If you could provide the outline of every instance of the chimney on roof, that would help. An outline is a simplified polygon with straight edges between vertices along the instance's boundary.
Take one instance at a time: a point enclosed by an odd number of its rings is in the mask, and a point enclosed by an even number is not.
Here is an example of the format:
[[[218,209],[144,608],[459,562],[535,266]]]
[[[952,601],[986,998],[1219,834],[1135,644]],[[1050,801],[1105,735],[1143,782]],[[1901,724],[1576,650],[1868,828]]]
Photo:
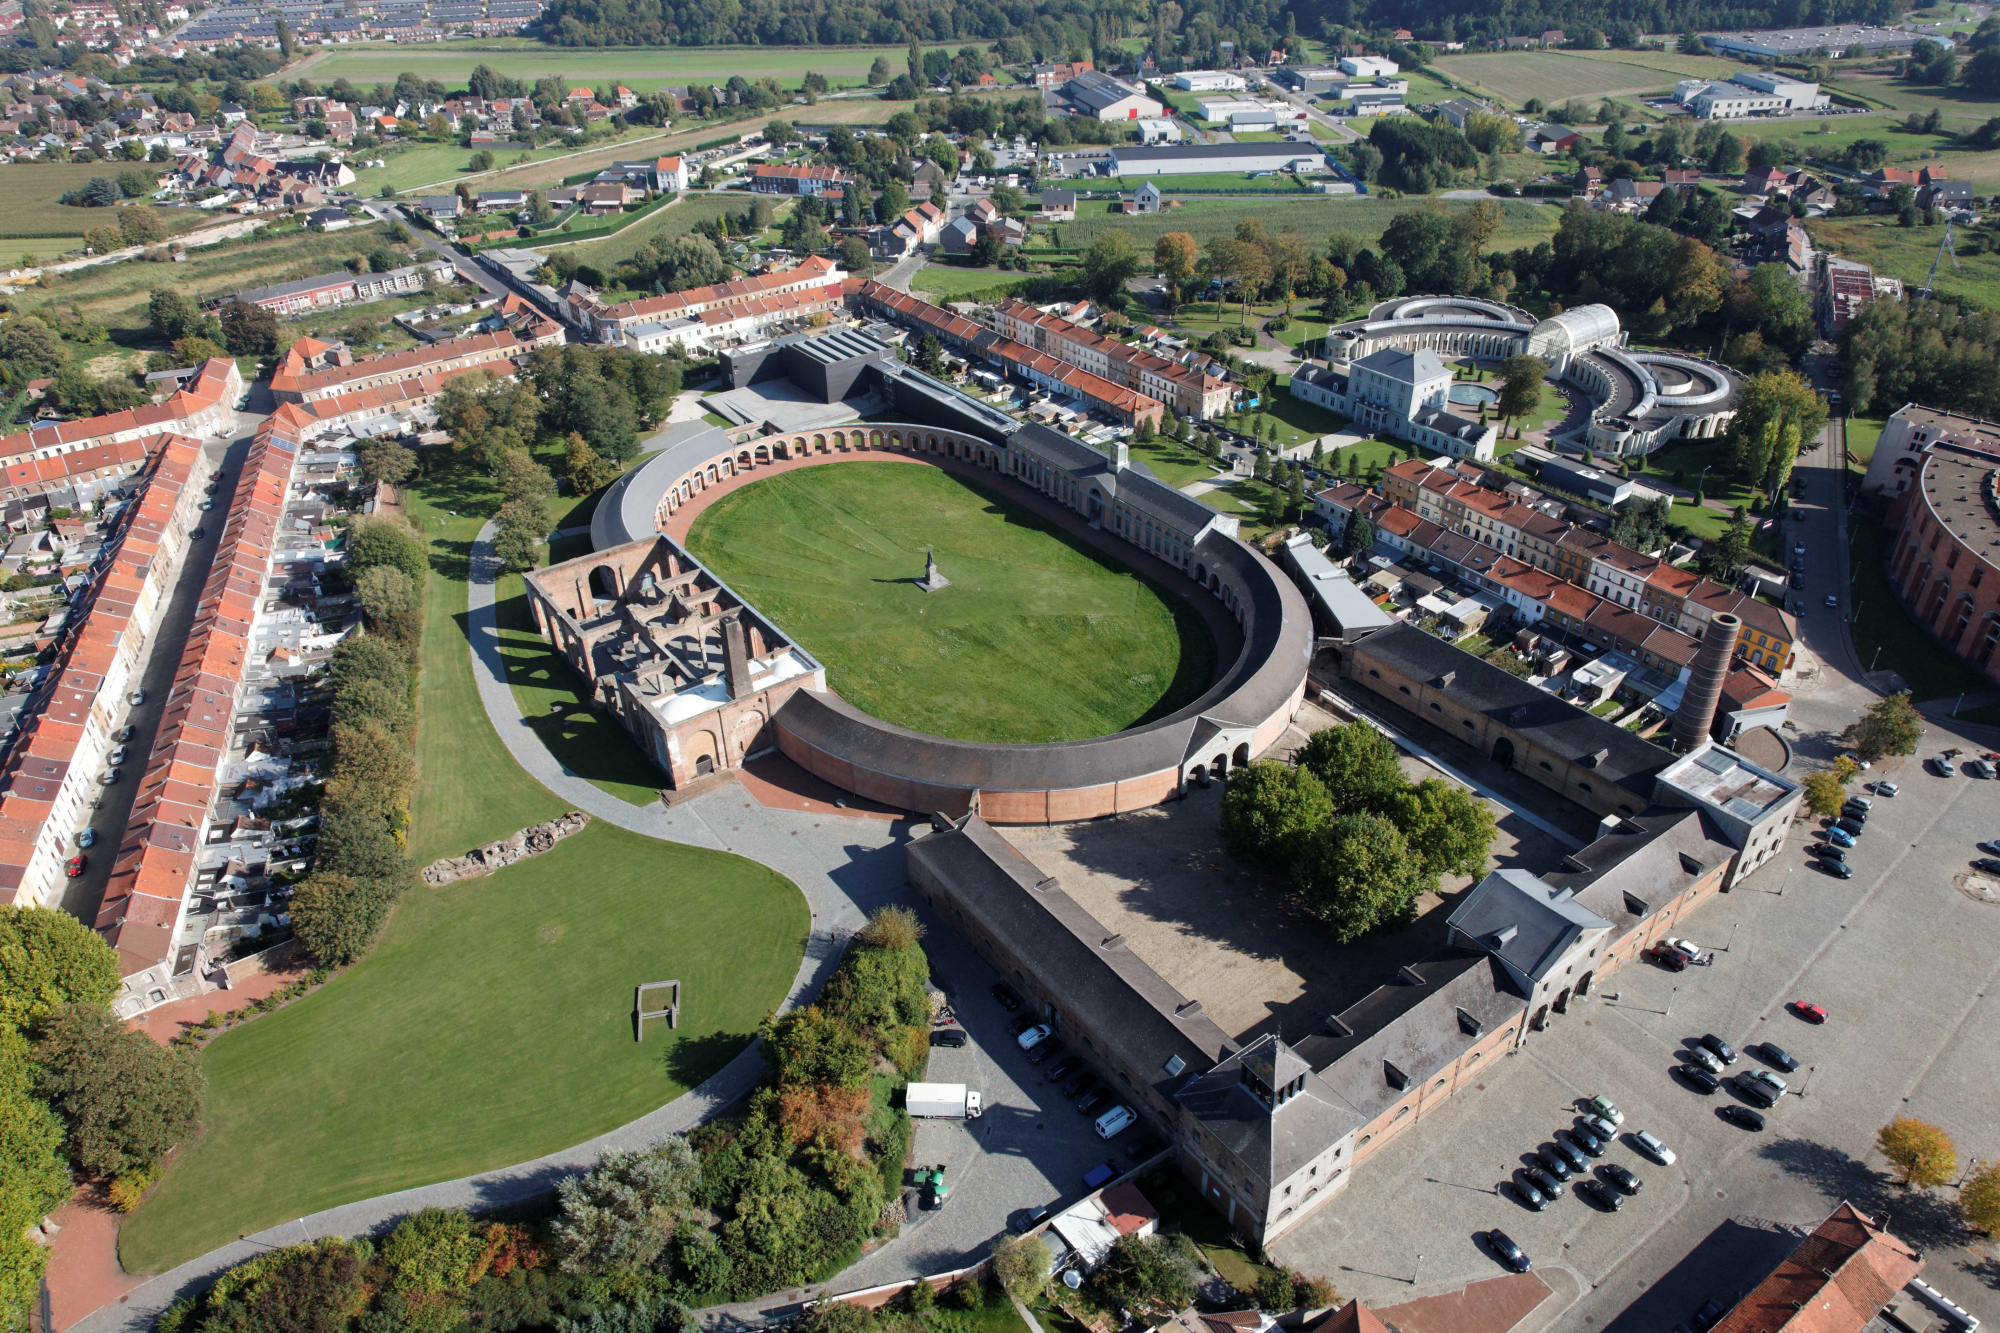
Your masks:
[[[743,624],[740,616],[731,616],[723,624],[725,667],[725,679],[731,700],[742,699],[754,691],[750,679],[749,660]]]
[[[1683,752],[1692,750],[1709,738],[1742,623],[1739,617],[1727,612],[1714,615],[1707,625],[1694,660],[1681,705],[1675,715],[1671,731],[1673,746]]]

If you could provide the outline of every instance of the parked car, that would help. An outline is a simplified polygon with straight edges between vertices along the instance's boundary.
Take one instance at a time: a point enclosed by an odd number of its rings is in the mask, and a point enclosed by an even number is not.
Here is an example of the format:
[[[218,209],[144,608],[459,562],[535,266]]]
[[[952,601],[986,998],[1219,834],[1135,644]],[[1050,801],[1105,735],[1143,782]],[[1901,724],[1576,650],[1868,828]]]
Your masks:
[[[1042,1206],[1027,1211],[1016,1217],[1010,1225],[1011,1229],[1017,1234],[1025,1235],[1048,1218],[1052,1214],[1049,1206]]]
[[[88,863],[87,856],[81,852],[69,859],[66,865],[66,876],[73,879],[82,875],[86,870]]]
[[[1834,822],[1833,829],[1847,833],[1852,838],[1857,840],[1865,830],[1865,821],[1851,816],[1843,816]]]
[[[1627,1168],[1617,1163],[1607,1163],[1600,1168],[1601,1174],[1622,1192],[1628,1195],[1637,1195],[1643,1187],[1643,1181]]]
[[[1865,812],[1872,810],[1873,802],[1867,797],[1857,795],[1848,797],[1844,804],[1848,806],[1856,807]]]
[[[1967,761],[1963,766],[1968,775],[1989,780],[1994,778],[1997,772],[1996,767],[1992,762],[1983,758]]]
[[[1136,1114],[1129,1108],[1121,1104],[1114,1107],[1102,1114],[1095,1123],[1095,1130],[1099,1137],[1109,1140],[1122,1132],[1136,1121]]]
[[[1852,868],[1842,861],[1836,861],[1828,859],[1822,859],[1814,862],[1822,872],[1842,880],[1851,879],[1853,874]]]
[[[1787,1089],[1788,1085],[1785,1080],[1768,1070],[1752,1069],[1743,1076],[1776,1096],[1781,1096]]]
[[[1624,1198],[1621,1194],[1595,1179],[1581,1181],[1577,1187],[1578,1194],[1589,1199],[1608,1211],[1621,1211],[1624,1205]]]
[[[967,1045],[969,1038],[962,1029],[953,1028],[934,1029],[930,1035],[930,1043],[933,1047],[948,1048],[960,1048]]]
[[[1854,837],[1845,830],[1837,826],[1831,826],[1822,831],[1825,841],[1843,849],[1852,849],[1856,844]]]
[[[111,768],[101,775],[99,782],[106,786],[114,785],[122,779],[122,771],[117,768]]]
[[[1038,1023],[1027,1027],[1018,1034],[1017,1040],[1022,1050],[1030,1050],[1052,1036],[1052,1030],[1048,1025]]]
[[[1759,1131],[1765,1127],[1765,1118],[1758,1112],[1735,1103],[1729,1103],[1719,1108],[1719,1113],[1723,1118],[1748,1130]]]
[[[1640,1149],[1663,1165],[1672,1165],[1676,1160],[1676,1155],[1664,1142],[1650,1132],[1641,1130],[1635,1137],[1635,1143]]]
[[[1737,1075],[1732,1084],[1739,1094],[1767,1109],[1775,1105],[1777,1094],[1747,1074]]]
[[[1878,796],[1892,798],[1898,795],[1900,790],[1899,786],[1892,781],[1882,780],[1867,785],[1868,789],[1874,791]]]
[[[1931,765],[1936,774],[1943,777],[1952,777],[1956,775],[1956,768],[1949,756],[1941,755],[1931,761]]]
[[[1570,1141],[1578,1151],[1591,1158],[1603,1156],[1605,1143],[1588,1129],[1578,1126],[1566,1132]]]
[[[1701,1045],[1712,1053],[1726,1065],[1735,1063],[1739,1056],[1726,1041],[1711,1033],[1703,1036],[1700,1040]]]
[[[1603,1094],[1596,1094],[1590,1100],[1589,1105],[1592,1112],[1608,1121],[1613,1125],[1622,1125],[1624,1117],[1617,1107]]]
[[[142,706],[146,698],[145,690],[141,689],[135,689],[128,694],[128,705],[134,707]]]
[[[129,747],[121,745],[115,748],[108,757],[108,762],[113,765],[120,765],[126,760]]]
[[[1044,1078],[1048,1083],[1060,1084],[1065,1082],[1082,1067],[1082,1060],[1073,1054],[1067,1054],[1057,1061],[1045,1072]]]
[[[1589,1170],[1589,1163],[1585,1155],[1575,1145],[1559,1134],[1552,1137],[1550,1147],[1571,1169],[1573,1174],[1583,1174]]]
[[[1560,1179],[1541,1165],[1526,1167],[1526,1178],[1550,1201],[1564,1196],[1564,1187]]]
[[[1799,1066],[1799,1061],[1783,1048],[1769,1041],[1765,1041],[1761,1044],[1760,1057],[1777,1068],[1786,1072],[1794,1072]]]
[[[198,541],[205,537],[205,527],[198,526],[191,531],[191,539]]]
[[[1487,1233],[1488,1242],[1513,1271],[1517,1273],[1527,1273],[1531,1267],[1531,1262],[1521,1247],[1503,1232],[1494,1228]]]
[[[1026,1054],[1029,1064],[1039,1066],[1045,1061],[1060,1055],[1065,1051],[1065,1043],[1056,1039],[1047,1039],[1028,1049]]]
[[[1576,1170],[1563,1155],[1549,1145],[1544,1145],[1537,1150],[1536,1156],[1546,1170],[1560,1181],[1567,1181],[1574,1175]]]
[[[1684,955],[1664,944],[1657,944],[1646,950],[1646,955],[1665,969],[1675,972],[1685,971],[1690,964]]]
[[[1074,1104],[1078,1113],[1087,1115],[1099,1109],[1109,1100],[1112,1090],[1103,1083],[1094,1083],[1076,1098]]]
[[[1718,1299],[1709,1298],[1693,1316],[1694,1328],[1700,1333],[1704,1333],[1718,1323],[1728,1312],[1729,1306]]]
[[[1823,1024],[1828,1021],[1828,1011],[1822,1006],[1813,1002],[1799,1000],[1791,1003],[1795,1014],[1806,1021],[1816,1025]]]
[[[1829,860],[1845,864],[1847,859],[1846,854],[1847,849],[1830,843],[1821,843],[1812,847],[1811,851],[1813,855],[1825,860]]]
[[[1589,1116],[1583,1121],[1588,1130],[1606,1145],[1613,1143],[1616,1139],[1616,1127],[1602,1117],[1594,1116]]]
[[[1851,749],[1842,753],[1839,757],[1849,759],[1860,771],[1868,771],[1872,766],[1870,761],[1864,759]]]
[[[1010,1023],[1009,1027],[1010,1035],[1018,1037],[1030,1028],[1036,1025],[1038,1020],[1032,1013],[1017,1015]]]
[[[1005,983],[999,983],[991,988],[991,995],[1005,1012],[1014,1013],[1021,1009],[1021,998]]]
[[[1972,863],[1974,867],[1986,873],[2000,875],[2000,858],[1980,858]]]
[[[1864,830],[1868,821],[1868,811],[1851,805],[1845,805],[1836,823],[1844,823],[1851,820]]]
[[[1720,1075],[1724,1072],[1723,1064],[1711,1051],[1699,1046],[1682,1051],[1683,1059],[1689,1064],[1698,1066],[1713,1074]]]
[[[1839,603],[1837,594],[1828,594],[1825,599],[1824,605],[1829,608],[1837,608]]]
[[[86,827],[77,831],[75,838],[76,845],[80,848],[87,848],[93,845],[96,839],[95,829]]]
[[[1512,1188],[1521,1202],[1532,1210],[1538,1212],[1544,1210],[1551,1200],[1526,1177],[1510,1182]]]
[[[1719,1081],[1714,1072],[1702,1067],[1689,1063],[1677,1066],[1676,1071],[1684,1080],[1705,1094],[1712,1094],[1719,1086]]]

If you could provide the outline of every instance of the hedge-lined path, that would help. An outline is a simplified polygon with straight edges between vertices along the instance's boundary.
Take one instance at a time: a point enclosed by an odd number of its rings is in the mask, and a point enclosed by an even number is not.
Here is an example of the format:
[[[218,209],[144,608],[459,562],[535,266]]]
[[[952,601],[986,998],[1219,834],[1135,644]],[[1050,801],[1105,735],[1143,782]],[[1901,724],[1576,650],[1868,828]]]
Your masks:
[[[531,776],[573,808],[645,836],[743,855],[787,877],[803,891],[812,912],[812,935],[785,1007],[801,1003],[817,992],[837,964],[846,934],[862,925],[870,910],[899,896],[909,822],[764,807],[734,783],[677,806],[634,807],[561,767],[520,715],[500,659],[495,604],[497,565],[491,546],[496,524],[483,526],[471,554],[468,629],[474,672],[483,707],[509,752]],[[692,1128],[747,1095],[764,1073],[765,1063],[754,1043],[706,1082],[641,1118],[574,1147],[512,1166],[350,1203],[242,1238],[141,1283],[130,1294],[68,1326],[82,1333],[144,1333],[172,1301],[208,1285],[222,1272],[267,1250],[325,1236],[377,1234],[423,1206],[487,1210],[548,1193],[561,1178],[586,1168],[606,1149],[634,1150]],[[712,1324],[733,1325],[796,1302],[797,1294],[780,1291],[762,1301],[705,1312]]]

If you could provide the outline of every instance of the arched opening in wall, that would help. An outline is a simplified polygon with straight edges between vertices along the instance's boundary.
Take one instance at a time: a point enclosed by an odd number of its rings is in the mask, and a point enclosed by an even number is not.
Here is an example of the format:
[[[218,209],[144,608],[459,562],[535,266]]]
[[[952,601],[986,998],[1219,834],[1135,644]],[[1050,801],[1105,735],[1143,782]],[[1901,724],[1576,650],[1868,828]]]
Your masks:
[[[812,438],[812,446],[815,452],[828,452],[828,447],[827,437],[823,434],[815,434]]]
[[[869,436],[869,443],[872,448],[882,448],[885,444],[885,438],[883,432],[877,430],[871,432]]]
[[[767,720],[762,713],[753,712],[738,719],[731,729],[731,749],[741,760],[768,747],[774,741]]]
[[[1201,785],[1206,785],[1207,771],[1205,766],[1198,763],[1189,770],[1186,776],[1186,781],[1188,786]]]
[[[769,465],[772,460],[770,449],[764,445],[759,445],[754,452],[753,457],[755,464]]]
[[[1493,754],[1494,761],[1503,767],[1511,768],[1515,759],[1515,746],[1510,737],[1500,737],[1495,744]]]
[[[589,580],[590,587],[594,596],[598,598],[614,600],[619,596],[619,591],[616,571],[607,565],[600,565],[592,569]]]
[[[1213,777],[1219,779],[1224,777],[1227,772],[1227,754],[1217,754],[1212,759],[1209,766]]]
[[[1575,985],[1575,993],[1579,996],[1585,996],[1589,994],[1591,984],[1594,976],[1594,972],[1586,972],[1578,980]]]
[[[1546,1004],[1539,1007],[1530,1025],[1533,1030],[1540,1031],[1547,1028],[1549,1008]]]
[[[1251,760],[1248,744],[1243,742],[1236,747],[1233,757],[1234,766],[1240,769],[1250,766]]]
[[[710,775],[714,772],[714,759],[710,756],[705,754],[698,757],[695,762],[695,773],[698,778]]]
[[[754,461],[750,450],[742,450],[736,457],[737,466],[739,470],[749,469],[754,466]]]
[[[1198,561],[1194,568],[1193,576],[1197,582],[1205,584],[1209,582],[1209,577],[1204,564]]]
[[[1207,585],[1210,591],[1221,597],[1221,583],[1219,575],[1212,573],[1208,576]]]
[[[1550,1006],[1556,1013],[1566,1013],[1571,993],[1571,987],[1565,986],[1556,995]]]

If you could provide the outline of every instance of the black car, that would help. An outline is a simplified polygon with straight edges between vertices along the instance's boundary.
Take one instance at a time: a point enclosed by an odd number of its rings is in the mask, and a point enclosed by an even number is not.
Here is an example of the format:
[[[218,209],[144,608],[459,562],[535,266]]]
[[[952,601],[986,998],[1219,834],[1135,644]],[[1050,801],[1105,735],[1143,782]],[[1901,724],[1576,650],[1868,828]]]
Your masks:
[[[1744,1075],[1740,1075],[1733,1080],[1733,1085],[1738,1094],[1766,1109],[1775,1105],[1776,1095],[1771,1089],[1759,1081]]]
[[[1569,1165],[1573,1172],[1580,1174],[1588,1171],[1589,1165],[1587,1158],[1577,1147],[1560,1135],[1552,1136],[1552,1147]]]
[[[1017,1038],[1029,1028],[1036,1025],[1038,1020],[1033,1013],[1018,1015],[1009,1023],[1009,1034]]]
[[[1637,1195],[1643,1187],[1643,1181],[1628,1169],[1620,1164],[1610,1163],[1600,1167],[1601,1172],[1618,1190],[1628,1195]]]
[[[1510,1182],[1512,1189],[1523,1204],[1532,1210],[1538,1212],[1544,1210],[1551,1200],[1527,1178]]]
[[[1072,1053],[1055,1062],[1046,1072],[1045,1078],[1048,1083],[1062,1084],[1081,1068],[1081,1060]]]
[[[1649,948],[1645,955],[1667,970],[1678,972],[1686,970],[1689,965],[1686,957],[1678,951],[1661,944]]]
[[[1006,983],[999,983],[992,987],[990,993],[1003,1010],[1009,1013],[1018,1013],[1022,1003],[1020,998]]]
[[[1018,1234],[1026,1234],[1050,1216],[1051,1210],[1047,1205],[1024,1212],[1011,1223],[1011,1229]]]
[[[1730,1045],[1714,1034],[1705,1034],[1700,1040],[1700,1045],[1712,1053],[1725,1065],[1734,1064],[1739,1056]]]
[[[205,536],[205,528],[199,526],[192,530],[191,535],[191,540],[202,540]]]
[[[1868,805],[1859,804],[1856,800],[1851,799],[1843,805],[1841,813],[1845,817],[1854,818],[1865,825],[1871,809]]]
[[[1048,1038],[1038,1043],[1026,1052],[1028,1061],[1031,1065],[1039,1065],[1050,1058],[1062,1054],[1066,1048],[1064,1043],[1058,1039]]]
[[[1837,861],[1821,858],[1814,863],[1824,873],[1835,878],[1844,880],[1853,878],[1853,869],[1843,861]]]
[[[1575,1174],[1575,1170],[1562,1154],[1558,1153],[1553,1147],[1545,1145],[1536,1154],[1538,1160],[1547,1171],[1560,1181],[1567,1181]]]
[[[1624,1199],[1622,1195],[1597,1180],[1592,1179],[1580,1182],[1577,1188],[1578,1193],[1608,1211],[1620,1211],[1624,1205]]]
[[[1550,1200],[1560,1198],[1564,1193],[1563,1185],[1558,1177],[1539,1166],[1530,1166],[1525,1172],[1527,1179],[1545,1196]]]
[[[1602,1157],[1604,1150],[1604,1144],[1593,1132],[1581,1127],[1577,1127],[1567,1131],[1570,1140],[1579,1151],[1591,1158]]]
[[[1784,1072],[1794,1072],[1799,1066],[1799,1061],[1783,1048],[1766,1040],[1761,1045],[1760,1055],[1763,1060]]]
[[[1504,1261],[1517,1273],[1527,1273],[1531,1267],[1531,1261],[1518,1244],[1500,1230],[1495,1229],[1488,1232],[1487,1237],[1488,1242]]]
[[[1074,1099],[1094,1087],[1097,1082],[1096,1076],[1086,1068],[1061,1088],[1062,1096]]]
[[[953,1028],[935,1029],[930,1033],[930,1044],[935,1047],[954,1048],[964,1047],[968,1042],[967,1034],[961,1029]]]
[[[1719,1086],[1719,1080],[1709,1071],[1693,1064],[1681,1064],[1675,1071],[1687,1082],[1704,1094],[1713,1094]]]
[[[1695,1328],[1703,1333],[1718,1323],[1728,1312],[1729,1307],[1717,1299],[1709,1298],[1693,1317]]]
[[[1719,1113],[1723,1118],[1749,1130],[1756,1131],[1762,1130],[1765,1125],[1765,1118],[1755,1110],[1730,1102],[1719,1109]]]
[[[1813,854],[1822,859],[1830,860],[1844,864],[1846,863],[1846,850],[1828,842],[1815,845],[1812,849]]]
[[[1858,839],[1863,833],[1865,829],[1865,821],[1849,815],[1835,821],[1833,827],[1839,828],[1850,836]]]
[[[1092,1086],[1075,1099],[1074,1106],[1079,1113],[1088,1115],[1105,1105],[1111,1094],[1111,1089],[1100,1083]]]

